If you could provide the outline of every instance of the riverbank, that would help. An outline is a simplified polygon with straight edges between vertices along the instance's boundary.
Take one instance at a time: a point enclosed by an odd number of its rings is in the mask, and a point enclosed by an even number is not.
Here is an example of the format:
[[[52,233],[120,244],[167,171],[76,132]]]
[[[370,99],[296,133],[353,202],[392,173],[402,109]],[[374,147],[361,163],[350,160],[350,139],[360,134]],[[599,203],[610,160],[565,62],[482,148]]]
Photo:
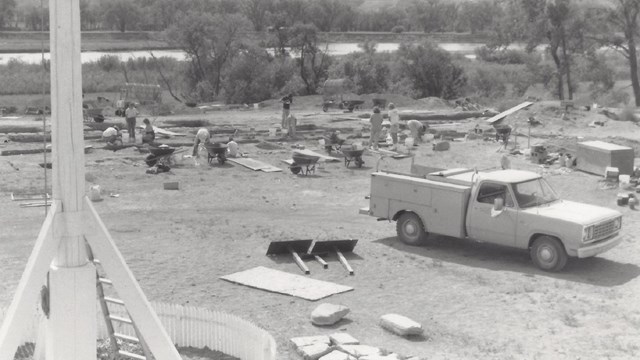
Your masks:
[[[82,32],[82,51],[118,51],[141,50],[166,50],[177,49],[162,39],[162,32],[108,32],[101,31],[97,32]],[[409,32],[400,34],[380,32],[337,32],[333,33],[321,33],[322,42],[333,43],[359,43],[369,40],[381,43],[397,43],[405,41],[414,42],[429,39],[436,42],[459,43],[482,43],[487,41],[487,36],[465,33],[441,33],[429,34],[418,32]],[[5,31],[0,33],[0,53],[36,53],[42,51],[43,45],[46,53],[49,49],[49,36],[47,32],[33,32]],[[261,42],[266,41],[268,34],[252,32],[245,35],[249,38]]]

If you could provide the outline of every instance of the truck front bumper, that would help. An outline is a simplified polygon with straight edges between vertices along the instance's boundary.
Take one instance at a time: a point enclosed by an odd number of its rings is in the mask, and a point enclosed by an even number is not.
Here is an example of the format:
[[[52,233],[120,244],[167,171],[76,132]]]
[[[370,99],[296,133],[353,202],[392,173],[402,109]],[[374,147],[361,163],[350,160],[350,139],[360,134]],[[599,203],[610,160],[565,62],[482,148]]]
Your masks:
[[[612,237],[608,239],[602,240],[596,243],[587,245],[578,249],[577,250],[577,257],[582,258],[591,257],[609,250],[616,246],[622,242],[622,236],[617,234]]]

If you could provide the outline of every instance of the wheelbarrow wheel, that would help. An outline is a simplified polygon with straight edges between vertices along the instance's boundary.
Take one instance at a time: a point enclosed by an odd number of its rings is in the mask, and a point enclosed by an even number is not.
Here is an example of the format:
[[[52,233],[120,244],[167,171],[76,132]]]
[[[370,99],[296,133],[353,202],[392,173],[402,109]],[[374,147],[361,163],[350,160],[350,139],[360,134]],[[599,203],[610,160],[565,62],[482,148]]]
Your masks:
[[[322,112],[327,112],[328,110],[328,106],[327,104],[323,104],[322,110],[324,111]]]
[[[226,159],[225,155],[220,154],[220,155],[217,156],[217,160],[220,165],[223,165],[225,163]]]
[[[302,167],[297,165],[293,165],[290,167],[290,171],[294,174],[298,174],[302,171]]]
[[[149,154],[145,159],[145,163],[146,163],[148,167],[152,167],[156,165],[158,163],[158,159],[155,155]]]
[[[357,157],[355,160],[355,163],[358,168],[361,168],[363,166],[364,162],[361,157]]]
[[[329,154],[331,154],[333,149],[333,146],[332,145],[329,145],[325,146],[325,151]]]

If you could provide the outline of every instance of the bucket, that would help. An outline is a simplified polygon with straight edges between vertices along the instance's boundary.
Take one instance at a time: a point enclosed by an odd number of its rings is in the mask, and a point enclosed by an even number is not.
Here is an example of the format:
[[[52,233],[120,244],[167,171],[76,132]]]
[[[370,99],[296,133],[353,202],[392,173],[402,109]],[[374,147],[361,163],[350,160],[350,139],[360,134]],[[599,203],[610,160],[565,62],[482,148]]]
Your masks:
[[[101,190],[99,185],[94,185],[90,187],[90,192],[89,196],[90,200],[94,202],[101,201],[102,199],[101,194]]]
[[[410,137],[409,137],[405,139],[405,146],[410,148],[411,147],[414,145],[414,139]]]
[[[269,133],[270,138],[271,137],[275,137],[277,133],[277,128],[270,128],[268,129]]]

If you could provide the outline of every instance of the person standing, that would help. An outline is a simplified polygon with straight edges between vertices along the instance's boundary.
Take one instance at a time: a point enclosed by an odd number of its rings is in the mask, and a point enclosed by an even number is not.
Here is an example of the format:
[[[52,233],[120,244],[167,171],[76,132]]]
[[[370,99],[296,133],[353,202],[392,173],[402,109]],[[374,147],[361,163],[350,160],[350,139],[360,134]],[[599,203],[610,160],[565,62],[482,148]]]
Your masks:
[[[125,116],[129,135],[129,142],[135,142],[135,134],[136,118],[138,114],[138,110],[134,106],[133,102],[131,102],[125,112]]]
[[[382,129],[383,116],[382,115],[379,108],[377,106],[373,108],[373,113],[370,118],[371,129],[370,140],[370,145],[374,150],[378,150],[378,145],[379,139]]]
[[[290,108],[291,104],[293,101],[293,95],[290,93],[282,97],[281,101],[283,105],[282,110],[282,115],[281,128],[285,130],[286,126],[287,119],[290,113]]]
[[[398,142],[399,122],[399,113],[394,104],[390,102],[389,106],[388,117],[389,115],[390,127],[389,131],[392,139],[393,145],[392,150],[395,150]]]

